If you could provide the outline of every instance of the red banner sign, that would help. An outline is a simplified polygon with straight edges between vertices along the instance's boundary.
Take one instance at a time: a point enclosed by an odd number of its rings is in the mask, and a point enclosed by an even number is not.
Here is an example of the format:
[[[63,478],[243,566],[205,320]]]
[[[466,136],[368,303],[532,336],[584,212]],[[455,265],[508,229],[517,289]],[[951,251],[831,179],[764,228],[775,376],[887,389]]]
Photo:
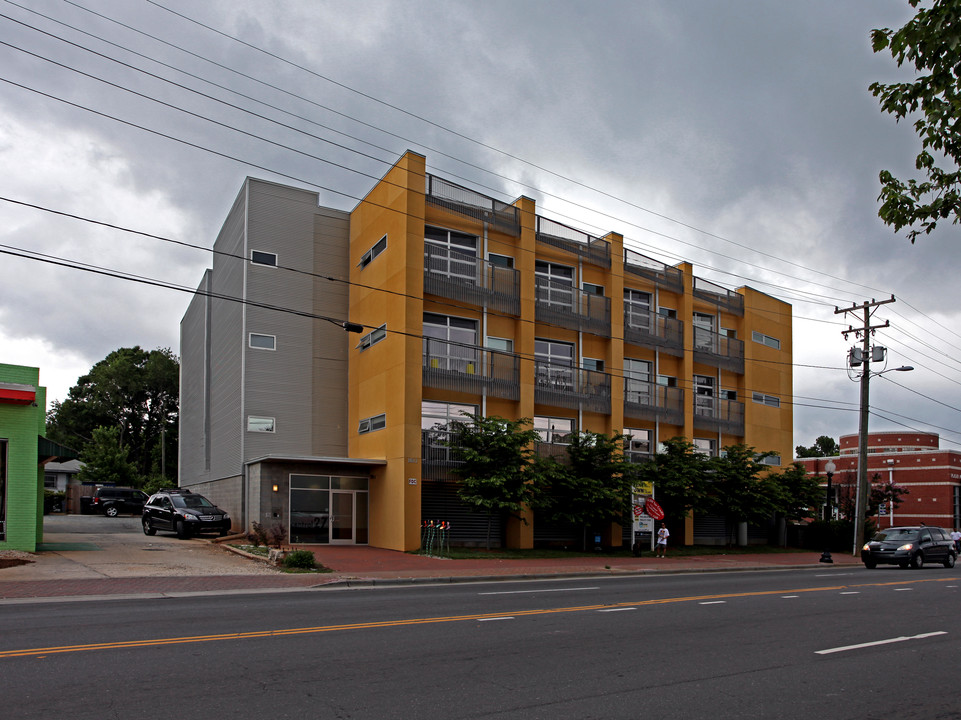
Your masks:
[[[662,520],[665,516],[664,512],[660,505],[653,499],[647,499],[645,505],[647,514],[655,520]]]

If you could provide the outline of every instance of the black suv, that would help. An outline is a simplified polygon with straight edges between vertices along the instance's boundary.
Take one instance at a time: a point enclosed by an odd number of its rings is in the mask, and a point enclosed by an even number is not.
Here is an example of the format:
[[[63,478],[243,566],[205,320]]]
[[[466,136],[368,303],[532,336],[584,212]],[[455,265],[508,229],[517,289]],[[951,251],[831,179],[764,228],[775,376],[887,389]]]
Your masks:
[[[95,512],[100,512],[109,517],[116,517],[119,513],[137,514],[141,513],[148,496],[142,490],[126,487],[97,487],[90,501],[90,509]]]
[[[863,545],[861,552],[861,558],[866,568],[873,569],[879,564],[895,564],[903,568],[911,567],[919,570],[927,562],[943,564],[947,568],[953,568],[957,559],[957,553],[954,543],[946,532],[937,527],[920,526],[894,527],[879,530],[872,539]]]
[[[150,497],[143,509],[142,523],[144,534],[151,536],[158,530],[166,530],[175,532],[179,538],[184,539],[196,534],[215,532],[222,536],[229,532],[231,524],[228,514],[209,501],[206,497],[181,488],[160,491]]]

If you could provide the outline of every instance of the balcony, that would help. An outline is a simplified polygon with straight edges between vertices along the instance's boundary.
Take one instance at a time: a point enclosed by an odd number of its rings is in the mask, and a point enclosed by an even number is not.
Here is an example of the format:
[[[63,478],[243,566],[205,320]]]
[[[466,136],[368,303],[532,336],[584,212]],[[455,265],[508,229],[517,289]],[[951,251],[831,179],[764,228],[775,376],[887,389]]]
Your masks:
[[[683,322],[677,319],[664,316],[649,310],[643,311],[637,311],[625,302],[624,329],[624,341],[637,346],[648,348],[655,348],[672,355],[683,357]]]
[[[744,436],[744,403],[737,401],[702,395],[695,395],[694,418],[694,428],[698,429],[725,433],[738,436]]]
[[[442,481],[453,481],[458,479],[455,470],[463,465],[463,461],[455,460],[449,446],[450,433],[444,429],[422,430],[421,458],[422,462],[421,467],[422,476],[423,480]]]
[[[427,173],[426,178],[425,197],[427,204],[442,208],[446,210],[487,224],[499,231],[514,237],[520,237],[519,209],[514,206],[498,201],[469,189]]]
[[[708,281],[695,277],[693,285],[693,293],[696,298],[707,301],[721,309],[738,316],[744,316],[744,300],[743,296]]]
[[[538,276],[536,280],[535,309],[535,317],[536,321],[570,329],[589,332],[609,337],[611,324],[610,298],[582,291],[565,282],[552,280]]]
[[[674,425],[683,425],[684,421],[683,392],[681,388],[667,386],[647,381],[642,381],[625,378],[625,398],[624,413],[625,417]]]
[[[463,345],[433,338],[423,338],[423,386],[453,391],[480,394],[512,400],[519,400],[519,358],[514,355],[471,345]]]
[[[658,287],[667,291],[678,293],[683,293],[683,278],[682,273],[678,268],[672,267],[631,250],[625,249],[624,254],[624,272],[651,281]]]
[[[519,272],[512,268],[497,266],[468,253],[425,242],[424,251],[424,292],[518,316],[520,311],[519,294]]]
[[[701,327],[694,327],[694,358],[695,362],[707,364],[726,370],[741,374],[744,372],[744,345],[743,341],[723,335]]]
[[[581,409],[602,413],[610,413],[611,405],[611,376],[606,373],[575,368],[537,360],[535,364],[535,403],[575,409]]]
[[[610,243],[568,226],[541,216],[536,216],[536,241],[558,248],[575,255],[594,265],[606,268],[611,268]]]

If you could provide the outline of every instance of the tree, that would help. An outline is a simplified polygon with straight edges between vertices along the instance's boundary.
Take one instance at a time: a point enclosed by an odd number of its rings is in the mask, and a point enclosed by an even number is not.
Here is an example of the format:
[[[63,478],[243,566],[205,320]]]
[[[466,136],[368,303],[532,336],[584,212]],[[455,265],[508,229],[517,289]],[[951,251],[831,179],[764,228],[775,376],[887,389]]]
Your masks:
[[[922,9],[899,30],[877,29],[871,33],[874,53],[888,49],[899,67],[907,60],[915,66],[919,76],[912,82],[885,84],[875,82],[869,86],[873,95],[879,98],[881,109],[899,120],[920,112],[913,126],[921,141],[922,149],[915,161],[916,169],[924,175],[923,180],[910,179],[905,183],[886,169],[880,172],[881,191],[879,217],[898,232],[902,227],[919,226],[908,231],[908,238],[914,243],[918,235],[932,233],[939,221],[951,218],[956,225],[961,219],[961,91],[961,71],[958,64],[959,46],[961,42],[961,3],[956,0],[935,0],[929,9]],[[911,8],[917,8],[920,0],[907,0]],[[937,162],[945,164],[945,168],[937,166],[934,153],[940,156]]]
[[[789,521],[796,521],[817,514],[811,510],[820,506],[825,501],[825,491],[821,488],[819,479],[815,476],[809,475],[803,465],[799,463],[792,463],[791,467],[781,472],[769,474],[769,481],[774,483],[775,493],[775,511]]]
[[[533,462],[533,449],[540,435],[531,427],[525,431],[524,426],[532,426],[531,419],[509,420],[496,416],[488,417],[476,414],[470,416],[470,422],[457,421],[451,424],[449,442],[453,457],[463,463],[455,471],[462,481],[457,493],[465,503],[485,512],[488,520],[487,535],[487,549],[491,548],[491,527],[494,514],[505,513],[523,519],[521,513],[530,506],[535,496],[537,463]]]
[[[879,473],[875,473],[872,477],[871,491],[868,500],[867,517],[880,517],[881,506],[885,505],[886,514],[891,512],[892,505],[895,510],[903,501],[903,496],[909,494],[909,490],[893,483],[883,482]]]
[[[692,443],[681,436],[664,441],[662,451],[654,454],[648,462],[638,465],[637,481],[653,483],[656,500],[665,512],[665,519],[669,524],[676,523],[693,511],[698,512],[702,510],[706,501],[708,457],[695,451]]]
[[[79,458],[83,465],[78,475],[79,481],[100,484],[107,484],[123,486],[138,486],[141,480],[133,463],[129,462],[127,449],[120,444],[120,430],[116,427],[102,427],[94,430],[90,441],[81,452]]]
[[[636,482],[637,467],[623,456],[624,436],[617,434],[613,436],[586,431],[570,434],[567,449],[569,464],[563,464],[550,457],[539,463],[544,467],[539,477],[545,486],[537,501],[537,514],[551,521],[566,522],[583,528],[585,550],[587,531],[609,523],[621,523],[631,510],[632,489]]]
[[[166,474],[175,478],[176,473],[179,385],[179,362],[169,349],[160,349],[147,352],[138,347],[118,349],[96,364],[87,375],[80,377],[63,402],[55,402],[47,416],[47,433],[52,440],[81,450],[92,441],[95,429],[102,427],[117,428],[119,447],[126,448],[139,476]]]
[[[726,517],[732,529],[740,522],[757,525],[773,516],[779,507],[780,488],[766,473],[771,468],[760,461],[774,453],[757,453],[754,448],[741,443],[724,448],[724,456],[710,458],[709,463],[712,473],[707,505],[709,511]]]
[[[817,438],[812,446],[806,447],[800,445],[795,448],[795,455],[800,458],[825,457],[831,457],[839,455],[839,445],[833,438],[822,435]]]

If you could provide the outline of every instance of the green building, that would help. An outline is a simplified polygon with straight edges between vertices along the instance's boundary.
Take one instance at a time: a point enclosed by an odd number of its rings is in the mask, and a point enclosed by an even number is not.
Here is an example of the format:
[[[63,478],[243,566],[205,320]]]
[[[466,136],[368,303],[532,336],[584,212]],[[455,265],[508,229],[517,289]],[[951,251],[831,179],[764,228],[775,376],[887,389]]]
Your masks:
[[[43,538],[44,467],[48,462],[69,460],[78,457],[76,452],[45,439],[46,389],[39,385],[39,369],[0,363],[0,549],[14,549],[34,552]]]

